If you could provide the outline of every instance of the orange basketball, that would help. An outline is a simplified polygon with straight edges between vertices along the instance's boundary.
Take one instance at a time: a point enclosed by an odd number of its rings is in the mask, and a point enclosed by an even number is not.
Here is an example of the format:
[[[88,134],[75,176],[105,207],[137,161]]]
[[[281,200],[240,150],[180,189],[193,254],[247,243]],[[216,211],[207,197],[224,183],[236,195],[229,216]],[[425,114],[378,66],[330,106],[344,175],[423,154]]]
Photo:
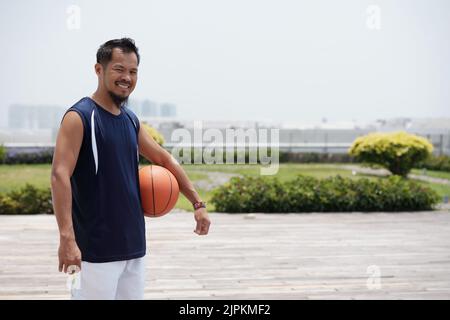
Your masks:
[[[141,202],[145,217],[160,217],[168,213],[175,205],[178,199],[179,193],[179,185],[174,175],[170,171],[163,167],[156,165],[149,165],[141,168],[139,171],[139,177],[141,198]]]

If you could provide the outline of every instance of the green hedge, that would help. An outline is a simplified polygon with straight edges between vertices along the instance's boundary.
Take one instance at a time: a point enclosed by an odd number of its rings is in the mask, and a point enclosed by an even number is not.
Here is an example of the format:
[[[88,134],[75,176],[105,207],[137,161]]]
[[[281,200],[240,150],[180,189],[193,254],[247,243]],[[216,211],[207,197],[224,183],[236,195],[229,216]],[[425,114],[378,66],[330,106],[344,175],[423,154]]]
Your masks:
[[[302,152],[280,151],[279,154],[279,162],[282,163],[352,163],[356,162],[356,158],[346,154],[320,153],[312,152]],[[8,155],[6,148],[0,145],[0,164],[51,164],[53,156],[53,148],[46,149],[38,152],[29,152],[27,153],[23,152],[12,155]],[[140,164],[149,164],[149,161],[140,155]],[[249,153],[247,149],[245,152],[245,163],[249,163]],[[194,158],[194,151],[192,147],[189,151],[191,155],[192,163]],[[237,161],[237,151],[235,150],[233,158],[235,164]],[[226,155],[223,151],[223,162],[226,163]],[[270,148],[268,151],[268,157],[272,156]],[[257,160],[259,164],[260,162],[259,156]],[[182,155],[182,150],[179,154]]]
[[[352,163],[356,162],[356,158],[350,155],[346,154],[321,153],[311,152],[301,152],[283,151],[279,151],[279,157],[278,159],[279,163]],[[233,163],[237,163],[238,154],[244,155],[245,163],[248,164],[250,159],[250,153],[248,147],[244,150],[234,150]],[[187,151],[189,154],[188,158],[194,164],[194,148],[188,148]],[[222,151],[222,162],[226,164],[226,153],[224,148]],[[265,163],[268,159],[260,159],[259,151],[256,158],[257,163],[261,163],[261,160]],[[267,157],[271,157],[272,153],[272,149],[267,149]],[[181,161],[184,150],[180,150],[179,156]],[[149,163],[145,159],[141,159],[141,163]],[[201,163],[205,163],[204,158]],[[201,154],[200,149],[197,153]],[[213,150],[212,155],[216,154]],[[276,159],[270,159],[273,161]],[[168,151],[171,152],[170,148]]]
[[[407,180],[398,176],[391,176],[385,179],[380,179],[373,181],[365,178],[354,180],[338,176],[322,179],[298,175],[295,179],[282,183],[277,178],[267,177],[234,177],[226,184],[215,189],[210,202],[214,204],[216,211],[235,213],[263,212],[267,213],[276,212],[343,212],[360,211],[364,212],[377,211],[406,211],[431,210],[440,200],[436,192],[415,182]]]
[[[45,150],[38,152],[22,153],[18,153],[14,155],[8,155],[6,152],[2,160],[0,156],[0,163],[7,164],[51,164],[53,156],[53,149],[49,150]]]
[[[26,185],[26,186],[20,189],[12,191],[6,194],[0,194],[0,214],[8,214],[12,215],[19,214],[40,214],[44,213],[49,214],[53,214],[52,199],[50,188],[44,189],[39,189],[29,184]]]
[[[3,163],[6,156],[6,148],[2,145],[0,145],[0,164]]]
[[[322,179],[298,175],[295,179],[282,183],[277,178],[267,177],[233,177],[230,182],[214,190],[210,202],[215,205],[216,211],[237,213],[248,212],[342,212],[361,211],[365,212],[376,211],[406,211],[431,210],[439,201],[439,197],[434,191],[415,182],[396,176],[391,176],[385,179],[380,179],[373,181],[365,178],[354,180],[338,176]],[[0,194],[0,214],[53,214],[51,189],[38,189],[28,183],[25,187],[5,194]]]
[[[430,157],[424,161],[418,164],[417,168],[422,169],[424,169],[442,171],[450,172],[450,157],[448,156],[434,156]]]

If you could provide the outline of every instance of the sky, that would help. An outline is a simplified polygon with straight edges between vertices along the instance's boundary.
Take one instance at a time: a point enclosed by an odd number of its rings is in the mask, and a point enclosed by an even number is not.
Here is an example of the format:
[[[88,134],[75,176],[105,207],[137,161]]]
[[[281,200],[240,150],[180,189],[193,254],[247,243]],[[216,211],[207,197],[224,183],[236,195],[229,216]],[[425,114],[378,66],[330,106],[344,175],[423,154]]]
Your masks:
[[[184,119],[233,120],[267,120],[295,122],[319,121],[325,117],[329,121],[361,121],[397,117],[450,117],[450,41],[450,2],[446,0],[339,0],[291,0],[168,0],[148,1],[2,0],[0,4],[0,34],[2,39],[0,125],[6,125],[6,110],[10,104],[51,104],[68,108],[82,97],[92,94],[97,87],[97,78],[94,72],[95,56],[98,47],[107,40],[126,36],[135,39],[141,55],[138,84],[131,97],[137,99],[150,99],[160,103],[167,102],[176,104],[178,117]]]

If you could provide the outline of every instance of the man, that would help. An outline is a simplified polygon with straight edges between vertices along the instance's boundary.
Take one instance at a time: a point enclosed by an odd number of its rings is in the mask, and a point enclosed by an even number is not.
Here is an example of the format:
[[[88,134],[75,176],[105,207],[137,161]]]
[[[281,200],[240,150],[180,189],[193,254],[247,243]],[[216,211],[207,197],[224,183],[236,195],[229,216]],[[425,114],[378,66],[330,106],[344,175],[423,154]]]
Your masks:
[[[181,192],[193,203],[196,226],[195,232],[199,235],[207,235],[210,223],[206,208],[184,171],[174,158],[154,141],[145,130],[140,130],[140,121],[126,106],[127,99],[136,86],[140,56],[133,40],[128,38],[109,40],[98,49],[95,70],[98,77],[98,87],[91,97],[85,97],[67,110],[62,120],[55,147],[51,176],[53,204],[60,234],[59,257],[59,271],[69,272],[75,266],[80,269],[80,287],[72,290],[72,299],[143,299],[145,276],[144,257],[146,253],[145,226],[140,199],[138,172],[138,152],[153,163],[165,167],[173,173],[179,183]]]

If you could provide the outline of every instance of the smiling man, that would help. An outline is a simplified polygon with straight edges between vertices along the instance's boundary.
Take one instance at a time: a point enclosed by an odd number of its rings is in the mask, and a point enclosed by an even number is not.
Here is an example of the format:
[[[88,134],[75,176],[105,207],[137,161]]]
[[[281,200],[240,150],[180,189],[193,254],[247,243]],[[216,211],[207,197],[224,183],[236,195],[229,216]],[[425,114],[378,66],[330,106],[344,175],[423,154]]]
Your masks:
[[[205,206],[182,168],[168,152],[157,144],[145,130],[140,130],[140,122],[134,113],[125,106],[137,83],[140,58],[138,50],[132,38],[109,40],[98,49],[95,70],[98,77],[98,89],[89,97],[83,98],[66,111],[59,130],[54,153],[51,177],[53,204],[60,234],[59,257],[59,271],[69,272],[75,266],[81,269],[79,287],[72,290],[72,299],[142,299],[144,294],[146,245],[144,216],[141,208],[138,174],[138,152],[153,163],[165,167],[175,175],[180,186],[180,190],[193,205],[196,224],[195,232],[199,235],[206,235],[209,230],[210,222]]]

